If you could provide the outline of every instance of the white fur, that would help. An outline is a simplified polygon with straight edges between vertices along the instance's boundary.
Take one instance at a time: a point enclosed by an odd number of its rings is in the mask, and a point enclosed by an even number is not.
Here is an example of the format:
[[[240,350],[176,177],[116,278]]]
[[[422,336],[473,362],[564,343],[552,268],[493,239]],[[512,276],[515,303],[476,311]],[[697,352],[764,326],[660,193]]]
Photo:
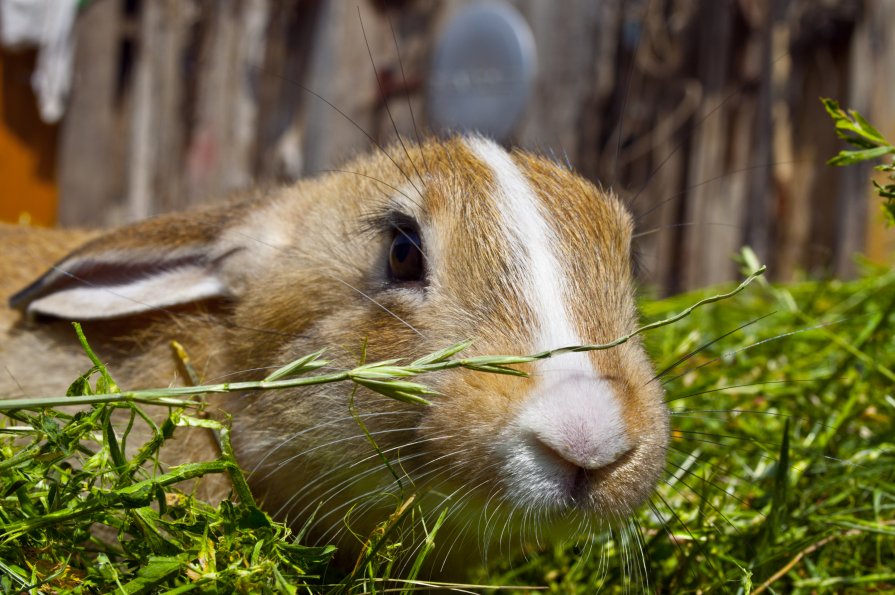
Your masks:
[[[226,295],[227,290],[218,278],[202,267],[188,266],[161,272],[125,284],[111,285],[80,286],[54,292],[35,300],[28,305],[28,313],[49,315],[63,319],[78,320],[112,318],[195,301]]]
[[[512,494],[532,503],[559,503],[568,500],[579,468],[596,469],[613,462],[630,448],[620,404],[610,383],[602,378],[586,353],[572,353],[548,359],[538,364],[535,376],[537,382],[525,401],[519,414],[507,430],[502,450]],[[469,148],[491,169],[495,182],[494,197],[498,202],[508,240],[526,275],[523,294],[536,319],[535,351],[540,351],[584,343],[576,331],[565,305],[568,301],[563,281],[563,266],[556,249],[559,240],[543,215],[543,207],[524,175],[507,152],[494,143],[481,138],[468,139]]]

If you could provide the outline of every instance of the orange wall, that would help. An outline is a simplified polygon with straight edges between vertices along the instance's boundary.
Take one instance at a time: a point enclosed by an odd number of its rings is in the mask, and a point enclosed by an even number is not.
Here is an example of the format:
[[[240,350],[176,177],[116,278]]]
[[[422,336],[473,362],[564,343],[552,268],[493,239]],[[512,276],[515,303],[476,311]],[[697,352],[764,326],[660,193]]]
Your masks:
[[[10,222],[28,222],[40,225],[51,225],[55,223],[57,199],[56,172],[56,154],[57,126],[44,124],[40,119],[34,95],[30,86],[30,78],[33,68],[35,57],[33,52],[15,53],[0,49],[0,220]]]

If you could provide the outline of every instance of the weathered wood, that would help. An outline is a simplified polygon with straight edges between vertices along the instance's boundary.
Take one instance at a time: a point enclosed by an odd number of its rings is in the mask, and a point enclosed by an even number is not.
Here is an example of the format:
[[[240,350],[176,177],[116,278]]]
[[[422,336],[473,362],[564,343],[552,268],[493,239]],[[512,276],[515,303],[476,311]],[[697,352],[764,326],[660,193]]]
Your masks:
[[[119,141],[121,130],[122,105],[116,96],[117,59],[120,54],[120,36],[121,16],[118,2],[90,2],[79,15],[76,25],[77,46],[74,64],[73,83],[65,116],[62,122],[59,149],[59,196],[58,223],[68,226],[109,225],[117,219],[111,213],[119,210],[127,182],[122,147]]]
[[[183,194],[181,173],[186,131],[182,124],[181,108],[183,100],[184,88],[181,72],[182,57],[188,31],[194,17],[194,3],[177,0],[161,0],[145,4],[140,27],[139,52],[135,76],[129,150],[127,199],[125,216],[127,220],[137,220],[161,212],[182,207],[181,198]]]
[[[197,85],[196,122],[191,136],[187,157],[186,202],[193,203],[249,185],[254,179],[254,158],[258,109],[256,92],[258,77],[263,75],[263,61],[265,54],[265,39],[270,11],[270,0],[223,0],[217,3],[203,4],[203,16],[207,23],[202,45]]]
[[[600,79],[594,77],[614,78],[613,74],[595,72],[595,64],[606,66],[605,59],[611,59],[611,52],[601,60],[594,59],[607,44],[607,38],[614,28],[618,6],[611,3],[599,3],[588,0],[576,0],[572,2],[540,2],[536,0],[520,1],[517,6],[530,24],[537,43],[538,74],[531,103],[516,135],[517,142],[522,145],[547,151],[552,149],[563,160],[565,155],[578,157],[580,138],[578,126],[585,97],[592,92],[595,81],[600,88]],[[573,21],[567,17],[570,12],[577,16]],[[598,91],[605,91],[605,82]]]
[[[866,9],[866,19],[869,24],[869,35],[873,50],[871,67],[873,80],[878,81],[887,81],[891,78],[895,61],[895,38],[892,34],[892,25],[895,21],[895,3],[887,0],[871,0]],[[892,256],[895,252],[895,228],[887,228],[880,206],[880,199],[872,188],[865,187],[864,192],[868,200],[866,229],[867,233],[864,246],[864,253],[870,260],[879,264],[891,264]],[[889,84],[874,84],[870,90],[871,102],[870,112],[872,121],[887,139],[895,139],[895,96]],[[876,172],[874,176],[879,184],[891,183],[886,173]]]
[[[287,181],[300,177],[302,172],[302,140],[305,118],[305,107],[313,98],[303,88],[313,50],[314,34],[317,29],[321,3],[315,0],[277,0],[272,6],[263,68],[258,72],[259,106],[254,173],[261,180]]]
[[[837,190],[835,213],[833,273],[841,277],[853,277],[857,271],[856,256],[864,249],[864,235],[867,217],[866,189],[872,170],[870,163],[840,169],[840,184]],[[869,19],[859,19],[852,35],[845,72],[847,89],[845,100],[846,105],[864,114],[869,114],[872,106],[873,87],[880,84],[873,67],[875,42],[872,30],[875,26]]]
[[[743,174],[747,181],[747,190],[744,241],[755,251],[761,262],[771,262],[773,257],[772,233],[774,222],[773,164],[775,160],[774,147],[773,105],[775,89],[773,74],[774,58],[774,32],[781,29],[786,2],[779,1],[760,0],[753,2],[749,22],[753,30],[750,40],[751,57],[754,71],[751,75],[758,86],[754,121],[745,123],[753,128],[754,139],[747,170]]]
[[[376,99],[375,79],[360,29],[358,12],[370,37],[383,43],[382,20],[377,19],[368,5],[343,2],[327,2],[322,9],[309,75],[302,84],[314,98],[308,101],[305,113],[305,134],[303,140],[303,174],[313,174],[335,167],[347,157],[363,149],[371,148],[372,143],[367,135],[373,124],[372,107]]]
[[[818,5],[810,0],[621,0],[553,2],[511,0],[533,29],[540,67],[533,98],[513,136],[524,148],[550,154],[626,198],[635,213],[646,280],[665,293],[735,278],[738,266],[730,259],[744,242],[753,245],[778,279],[790,279],[802,272],[854,274],[853,253],[868,245],[881,246],[876,227],[866,227],[876,210],[862,169],[834,170],[823,164],[840,147],[816,97],[831,96],[860,109],[893,137],[892,100],[879,84],[895,61],[889,32],[895,10],[887,0],[839,0]],[[94,0],[80,16],[76,79],[60,150],[61,221],[65,224],[110,224],[203,201],[255,182],[285,181],[334,168],[353,154],[429,131],[425,111],[428,71],[434,46],[447,21],[472,0],[383,0],[355,3],[320,0],[162,0],[133,3],[140,11],[123,15],[119,0]],[[129,76],[125,48],[129,39],[136,51]]]
[[[707,0],[700,6],[705,13],[706,25],[701,27],[698,45],[698,75],[704,87],[704,99],[697,114],[688,173],[689,184],[693,187],[689,194],[686,206],[686,222],[692,225],[686,236],[683,265],[686,286],[691,287],[726,280],[730,259],[739,244],[737,235],[725,228],[723,234],[716,233],[720,226],[732,225],[736,228],[742,208],[741,198],[735,186],[735,176],[718,178],[727,168],[725,151],[718,149],[729,147],[729,125],[733,109],[730,101],[736,81],[731,80],[729,68],[732,36],[731,6],[728,0],[721,1]],[[734,136],[733,144],[749,141]]]

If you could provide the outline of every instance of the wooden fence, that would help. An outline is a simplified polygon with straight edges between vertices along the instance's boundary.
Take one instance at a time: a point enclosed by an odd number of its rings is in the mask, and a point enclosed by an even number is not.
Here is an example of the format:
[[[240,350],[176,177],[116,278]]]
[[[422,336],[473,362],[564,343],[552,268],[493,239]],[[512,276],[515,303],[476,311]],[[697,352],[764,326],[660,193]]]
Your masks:
[[[853,276],[856,251],[884,260],[891,251],[891,237],[881,230],[877,205],[869,190],[870,168],[831,169],[823,164],[840,146],[817,98],[829,95],[869,116],[888,137],[895,137],[895,101],[889,88],[895,66],[895,3],[888,0],[601,0],[518,0],[513,3],[533,29],[539,66],[532,99],[511,143],[561,156],[580,172],[627,197],[637,216],[645,281],[668,293],[736,277],[732,257],[743,243],[752,245],[778,279],[790,279],[801,272]],[[84,7],[78,19],[74,87],[58,139],[59,222],[64,225],[110,225],[208,200],[257,181],[286,181],[334,167],[347,156],[370,148],[365,132],[384,143],[395,135],[384,106],[388,104],[401,134],[414,134],[407,105],[413,105],[419,127],[427,130],[427,79],[433,47],[446,21],[468,0],[94,0]],[[388,83],[381,95],[361,29],[362,21],[378,74]]]

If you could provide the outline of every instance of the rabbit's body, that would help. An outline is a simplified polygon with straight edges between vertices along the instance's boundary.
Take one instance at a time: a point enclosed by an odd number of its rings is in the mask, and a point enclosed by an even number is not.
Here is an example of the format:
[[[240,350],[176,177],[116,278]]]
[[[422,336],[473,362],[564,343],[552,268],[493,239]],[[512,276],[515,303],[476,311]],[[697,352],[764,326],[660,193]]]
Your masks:
[[[414,358],[469,338],[475,341],[468,354],[525,354],[571,344],[608,342],[633,330],[637,323],[629,250],[633,223],[621,203],[552,161],[522,153],[508,153],[490,141],[474,137],[388,149],[350,163],[344,171],[191,213],[167,215],[105,234],[82,246],[84,235],[0,227],[4,256],[0,286],[7,298],[45,269],[42,279],[12,299],[15,310],[3,310],[0,395],[58,394],[87,366],[68,321],[83,321],[88,338],[123,387],[141,388],[179,383],[178,364],[168,345],[173,338],[184,344],[203,380],[263,378],[267,371],[322,347],[337,367],[357,366],[364,343],[367,361]],[[568,519],[601,527],[604,521],[625,515],[649,496],[663,468],[668,435],[667,415],[647,357],[637,340],[611,350],[559,356],[530,367],[530,379],[457,370],[422,378],[439,393],[431,407],[409,406],[363,390],[357,393],[357,409],[381,449],[417,482],[481,511],[484,503],[539,521],[544,532]],[[220,397],[220,408],[233,415],[235,449],[257,496],[269,511],[300,525],[321,501],[317,534],[338,525],[356,498],[392,481],[348,409],[349,385],[336,384],[289,391]]]

